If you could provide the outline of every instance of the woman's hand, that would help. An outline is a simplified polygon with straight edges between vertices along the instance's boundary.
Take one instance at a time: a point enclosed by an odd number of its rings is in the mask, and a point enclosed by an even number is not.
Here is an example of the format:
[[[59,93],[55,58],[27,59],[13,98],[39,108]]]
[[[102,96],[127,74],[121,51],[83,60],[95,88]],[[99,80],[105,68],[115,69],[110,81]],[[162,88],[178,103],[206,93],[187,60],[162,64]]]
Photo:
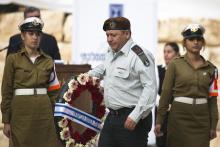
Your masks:
[[[161,124],[156,124],[155,127],[154,132],[157,138],[158,137],[163,136],[164,135],[162,131],[161,133]]]
[[[217,135],[216,130],[212,129],[210,131],[210,140],[211,140],[217,137]]]
[[[11,136],[11,129],[10,124],[6,123],[4,125],[3,131],[4,135],[8,137],[9,139]]]

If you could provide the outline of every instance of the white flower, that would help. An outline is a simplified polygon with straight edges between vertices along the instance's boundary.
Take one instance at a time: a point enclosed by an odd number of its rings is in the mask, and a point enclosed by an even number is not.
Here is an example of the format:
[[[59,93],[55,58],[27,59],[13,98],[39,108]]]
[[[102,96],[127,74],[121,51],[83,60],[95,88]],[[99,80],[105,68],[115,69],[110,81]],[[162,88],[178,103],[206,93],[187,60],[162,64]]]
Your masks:
[[[58,126],[62,128],[66,127],[68,125],[68,121],[67,118],[65,118],[61,119],[58,123]]]
[[[83,147],[84,145],[83,144],[79,144],[79,147]]]
[[[63,99],[68,102],[72,101],[71,100],[72,94],[73,93],[69,90],[65,92],[63,96]]]
[[[72,91],[78,88],[78,82],[74,79],[70,80],[70,82],[68,84],[69,89]]]
[[[74,147],[75,140],[71,138],[69,138],[66,142],[66,147]]]
[[[87,81],[88,83],[89,79],[89,75],[86,73],[82,74],[81,74],[77,77],[77,81],[82,85],[85,85]]]
[[[84,145],[80,143],[81,144],[76,144],[75,147],[83,147]]]
[[[93,138],[91,141],[92,144],[95,144],[96,142],[95,138],[94,140]]]
[[[92,83],[95,87],[95,85],[99,85],[100,83],[100,82],[99,78],[95,77],[93,77],[92,79]]]
[[[60,132],[60,136],[62,140],[68,140],[70,138],[70,134],[69,129],[67,126],[66,128],[62,128],[64,129]]]

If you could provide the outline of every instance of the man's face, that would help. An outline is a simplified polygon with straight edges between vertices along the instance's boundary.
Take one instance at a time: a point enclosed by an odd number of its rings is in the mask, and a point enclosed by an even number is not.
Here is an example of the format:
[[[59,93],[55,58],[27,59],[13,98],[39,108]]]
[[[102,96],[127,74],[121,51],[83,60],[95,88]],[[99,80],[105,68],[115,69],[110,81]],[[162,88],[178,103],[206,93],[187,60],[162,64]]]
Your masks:
[[[40,18],[40,12],[38,11],[32,11],[34,12],[30,12],[26,14],[25,18],[33,17],[37,17]]]
[[[118,52],[126,43],[129,40],[130,36],[130,31],[116,30],[108,30],[106,31],[107,41],[108,43],[111,48],[114,52]]]

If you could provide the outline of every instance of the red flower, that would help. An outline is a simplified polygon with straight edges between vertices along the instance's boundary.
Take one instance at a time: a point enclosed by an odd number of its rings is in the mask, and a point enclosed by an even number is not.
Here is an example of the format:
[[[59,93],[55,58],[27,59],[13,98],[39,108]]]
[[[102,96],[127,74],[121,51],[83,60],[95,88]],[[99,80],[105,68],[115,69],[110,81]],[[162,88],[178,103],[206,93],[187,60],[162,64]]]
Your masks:
[[[73,135],[73,140],[74,138],[76,142],[79,142],[81,137],[81,135],[76,131]]]
[[[103,114],[105,114],[105,107],[104,106],[100,106],[97,108],[96,117],[101,118],[103,117]]]

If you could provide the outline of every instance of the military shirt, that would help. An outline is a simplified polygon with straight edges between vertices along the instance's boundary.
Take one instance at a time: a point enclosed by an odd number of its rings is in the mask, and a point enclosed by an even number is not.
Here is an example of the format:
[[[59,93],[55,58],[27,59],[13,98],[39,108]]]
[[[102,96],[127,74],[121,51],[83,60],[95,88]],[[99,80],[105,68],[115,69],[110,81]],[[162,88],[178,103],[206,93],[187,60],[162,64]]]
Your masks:
[[[25,49],[23,48],[20,52],[12,54],[9,55],[6,59],[2,84],[2,101],[1,105],[2,117],[2,122],[5,123],[10,123],[11,103],[14,96],[14,91],[15,89],[26,88],[48,88],[49,86],[49,82],[51,75],[52,72],[54,72],[54,64],[52,58],[47,55],[41,51],[40,52],[40,56],[36,58],[35,62],[33,64],[32,62],[28,56],[28,55]],[[50,95],[50,100],[53,105],[58,91],[54,90],[56,91],[52,91],[48,92],[49,97]]]
[[[154,59],[152,55],[149,51],[145,50],[144,51],[150,63],[151,64],[146,66],[136,54],[131,49],[135,44],[131,38],[117,53],[113,53],[112,49],[110,47],[106,55],[104,63],[89,71],[89,74],[104,79],[104,94],[105,106],[112,109],[116,110],[125,107],[132,108],[130,107],[135,107],[133,111],[130,113],[129,117],[136,122],[137,122],[142,118],[146,117],[150,112],[155,103],[156,96],[157,90],[156,82],[155,69]]]
[[[207,61],[202,57],[204,60],[204,64],[198,68],[196,69],[192,66],[189,60],[186,55],[184,55],[179,58],[175,59],[169,64],[166,72],[164,81],[163,83],[162,92],[159,104],[157,120],[157,123],[161,124],[162,123],[164,118],[171,99],[173,97],[181,97],[202,98],[207,98],[210,106],[211,124],[211,125],[214,129],[216,127],[218,118],[217,101],[216,97],[209,98],[209,88],[215,68],[215,66],[208,61]]]

